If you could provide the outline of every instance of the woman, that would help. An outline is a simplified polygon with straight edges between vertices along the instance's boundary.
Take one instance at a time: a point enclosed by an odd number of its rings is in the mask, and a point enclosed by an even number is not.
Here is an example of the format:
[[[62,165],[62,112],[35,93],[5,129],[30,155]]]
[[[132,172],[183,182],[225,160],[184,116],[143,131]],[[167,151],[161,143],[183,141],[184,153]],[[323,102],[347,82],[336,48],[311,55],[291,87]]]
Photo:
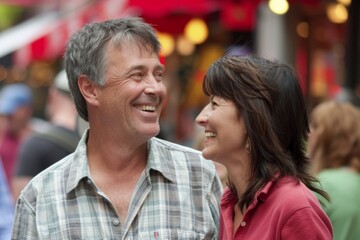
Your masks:
[[[316,187],[316,180],[307,173],[308,160],[305,156],[303,143],[309,131],[306,105],[294,70],[286,65],[251,56],[224,56],[211,65],[207,72],[203,82],[203,89],[206,95],[210,97],[210,102],[197,117],[196,122],[205,128],[205,147],[202,152],[204,157],[221,163],[226,167],[229,180],[229,187],[223,193],[221,205],[220,232],[220,239],[296,239],[306,240],[317,239],[332,239],[332,227],[330,222],[312,191],[327,197],[326,193]]]
[[[330,203],[326,201],[320,196],[318,196],[323,208],[333,224],[334,234],[334,240],[351,240],[360,238],[360,209],[359,205],[360,199],[360,110],[349,103],[340,103],[333,101],[328,101],[320,104],[311,112],[311,134],[309,135],[308,150],[310,159],[312,164],[312,173],[318,177],[322,186],[329,194],[331,199]]]

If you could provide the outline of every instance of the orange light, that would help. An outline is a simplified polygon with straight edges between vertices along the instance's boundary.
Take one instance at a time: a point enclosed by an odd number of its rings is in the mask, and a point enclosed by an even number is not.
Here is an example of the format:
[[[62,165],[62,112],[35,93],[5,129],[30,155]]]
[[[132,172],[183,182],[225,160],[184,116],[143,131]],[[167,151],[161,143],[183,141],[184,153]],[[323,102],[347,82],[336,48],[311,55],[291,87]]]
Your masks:
[[[184,56],[188,56],[192,54],[193,53],[195,49],[195,45],[188,39],[184,36],[179,36],[176,43],[176,48],[179,53],[180,54]]]
[[[208,28],[206,24],[203,19],[197,18],[193,18],[186,24],[184,32],[187,39],[188,39],[195,44],[200,44],[204,42],[207,39],[208,35]]]
[[[296,29],[298,35],[303,38],[307,38],[309,34],[309,24],[306,22],[301,22],[297,24]]]
[[[165,57],[170,55],[174,50],[175,46],[175,44],[173,36],[167,33],[156,32],[160,43],[162,47],[161,50],[160,55],[165,56]]]
[[[328,17],[331,22],[336,23],[343,23],[347,21],[348,17],[348,13],[346,8],[343,4],[339,3],[328,4],[326,11]]]

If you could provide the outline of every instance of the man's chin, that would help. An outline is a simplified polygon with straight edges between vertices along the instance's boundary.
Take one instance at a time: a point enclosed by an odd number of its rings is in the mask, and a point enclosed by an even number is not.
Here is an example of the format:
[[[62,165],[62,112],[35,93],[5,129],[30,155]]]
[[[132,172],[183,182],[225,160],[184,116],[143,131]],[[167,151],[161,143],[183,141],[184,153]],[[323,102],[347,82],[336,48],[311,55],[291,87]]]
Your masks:
[[[158,127],[156,128],[150,128],[143,131],[142,135],[147,136],[150,140],[150,138],[155,137],[158,135],[159,135],[160,131],[160,128]]]

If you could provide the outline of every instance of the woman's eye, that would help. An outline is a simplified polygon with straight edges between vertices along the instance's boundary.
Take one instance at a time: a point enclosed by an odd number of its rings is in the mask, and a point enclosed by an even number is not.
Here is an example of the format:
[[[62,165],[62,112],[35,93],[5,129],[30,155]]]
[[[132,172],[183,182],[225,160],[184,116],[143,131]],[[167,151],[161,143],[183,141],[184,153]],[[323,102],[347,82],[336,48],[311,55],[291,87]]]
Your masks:
[[[218,106],[217,102],[213,101],[210,102],[212,107],[214,107]]]

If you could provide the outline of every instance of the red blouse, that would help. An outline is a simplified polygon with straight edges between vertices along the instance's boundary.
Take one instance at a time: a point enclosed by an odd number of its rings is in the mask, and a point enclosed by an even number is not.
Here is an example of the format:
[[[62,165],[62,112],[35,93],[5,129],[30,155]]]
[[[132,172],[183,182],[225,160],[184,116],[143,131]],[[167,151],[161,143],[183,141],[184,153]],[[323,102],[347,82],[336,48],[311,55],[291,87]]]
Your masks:
[[[220,222],[219,239],[224,240],[233,239],[260,240],[274,240],[279,239],[290,240],[324,240],[332,239],[332,226],[330,220],[321,208],[320,204],[314,194],[302,183],[290,177],[282,177],[276,184],[272,181],[266,184],[264,188],[257,193],[255,199],[244,212],[243,219],[233,238],[233,210],[237,200],[236,196],[227,188],[222,196],[221,205]]]

